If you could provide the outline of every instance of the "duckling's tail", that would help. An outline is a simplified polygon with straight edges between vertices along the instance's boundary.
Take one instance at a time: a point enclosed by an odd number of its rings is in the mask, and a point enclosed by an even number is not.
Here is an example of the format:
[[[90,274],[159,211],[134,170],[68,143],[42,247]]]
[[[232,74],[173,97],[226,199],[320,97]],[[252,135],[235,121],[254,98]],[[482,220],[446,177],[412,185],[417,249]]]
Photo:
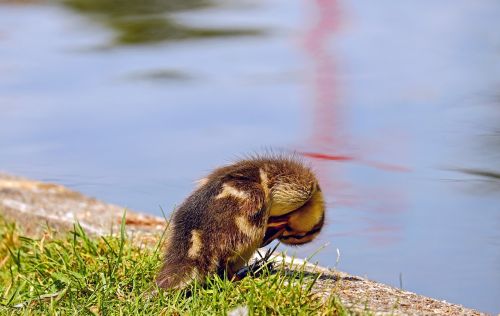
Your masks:
[[[167,290],[170,289],[182,289],[186,287],[195,280],[199,279],[199,274],[196,268],[192,266],[174,265],[166,263],[161,270],[156,279],[156,283],[159,287]]]

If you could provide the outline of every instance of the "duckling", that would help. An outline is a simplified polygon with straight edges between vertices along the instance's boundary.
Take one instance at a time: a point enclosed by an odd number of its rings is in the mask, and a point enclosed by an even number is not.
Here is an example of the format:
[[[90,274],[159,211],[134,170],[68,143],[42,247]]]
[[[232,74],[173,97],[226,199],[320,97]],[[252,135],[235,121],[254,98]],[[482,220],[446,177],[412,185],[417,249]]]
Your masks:
[[[320,231],[324,221],[324,206],[323,197],[316,178],[312,171],[296,158],[281,156],[259,156],[242,160],[230,165],[216,169],[200,182],[198,186],[174,212],[167,233],[164,262],[156,280],[159,287],[166,289],[183,289],[195,280],[203,283],[208,275],[216,273],[234,280],[239,278],[238,271],[246,264],[257,249],[277,238],[285,244],[298,245],[312,241]]]

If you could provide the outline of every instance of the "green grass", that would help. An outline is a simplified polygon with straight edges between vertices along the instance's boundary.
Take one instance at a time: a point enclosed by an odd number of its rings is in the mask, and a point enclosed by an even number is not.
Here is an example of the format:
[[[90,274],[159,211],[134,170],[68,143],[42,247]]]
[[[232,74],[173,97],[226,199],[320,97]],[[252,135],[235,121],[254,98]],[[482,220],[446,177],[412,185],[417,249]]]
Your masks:
[[[208,278],[204,286],[195,283],[190,289],[166,292],[158,290],[153,280],[161,262],[161,247],[141,247],[127,237],[123,225],[119,236],[91,237],[76,223],[72,232],[57,236],[48,229],[41,239],[24,238],[14,223],[8,223],[0,217],[0,315],[187,315],[225,315],[234,308],[245,305],[251,315],[343,315],[347,313],[333,296],[325,301],[310,292],[316,278],[299,271],[290,272],[286,267],[278,267],[275,273],[265,270],[258,276],[247,277],[237,283],[215,276]]]

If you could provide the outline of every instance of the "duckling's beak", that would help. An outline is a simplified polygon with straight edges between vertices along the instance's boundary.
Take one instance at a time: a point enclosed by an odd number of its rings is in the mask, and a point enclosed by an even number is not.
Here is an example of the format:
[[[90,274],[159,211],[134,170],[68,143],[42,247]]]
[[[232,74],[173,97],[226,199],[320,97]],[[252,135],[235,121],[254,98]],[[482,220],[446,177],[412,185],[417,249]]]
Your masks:
[[[267,224],[267,227],[278,227],[285,226],[288,222],[290,214],[284,214],[286,215],[277,216],[273,216],[269,217]]]
[[[285,230],[285,228],[288,222],[288,217],[282,216],[278,217],[270,217],[268,221],[267,227],[263,241],[261,245],[261,247],[265,246],[272,242],[275,239],[281,237],[281,236]]]

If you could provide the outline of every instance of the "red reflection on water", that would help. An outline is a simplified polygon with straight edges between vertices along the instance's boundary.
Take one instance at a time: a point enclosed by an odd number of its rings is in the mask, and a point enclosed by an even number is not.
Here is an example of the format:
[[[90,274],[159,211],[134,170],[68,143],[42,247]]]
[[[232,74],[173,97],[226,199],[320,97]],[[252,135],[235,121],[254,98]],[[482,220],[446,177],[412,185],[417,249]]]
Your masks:
[[[303,152],[299,152],[301,155],[312,158],[328,160],[339,161],[347,161],[354,160],[354,158],[349,156],[339,156],[331,155],[320,153]]]
[[[373,161],[361,160],[362,163],[368,166],[370,166],[374,168],[383,170],[387,171],[398,172],[408,172],[412,171],[412,169],[408,167],[404,166],[391,164],[380,162]]]
[[[306,150],[298,152],[302,155],[312,159],[313,166],[317,173],[323,190],[336,207],[340,205],[356,210],[360,209],[374,211],[378,214],[401,212],[406,205],[406,196],[396,188],[388,188],[375,190],[352,183],[342,173],[344,168],[336,162],[344,162],[361,164],[381,170],[393,172],[407,172],[412,170],[404,166],[373,161],[362,157],[358,154],[354,155],[350,154],[352,150],[349,145],[363,143],[359,141],[352,141],[344,125],[346,121],[345,109],[342,103],[336,76],[337,70],[335,61],[328,48],[330,39],[338,32],[342,21],[341,11],[336,0],[315,0],[307,3],[313,3],[316,15],[312,26],[304,37],[304,48],[310,58],[312,69],[312,78],[314,97],[312,104],[312,130],[305,146]],[[371,217],[363,220],[365,228],[361,231],[339,232],[333,234],[337,236],[348,235],[365,235],[370,234],[371,240],[379,245],[397,240],[399,226],[386,224],[388,217],[375,219]],[[374,191],[365,192],[370,189]]]
[[[407,167],[403,166],[385,163],[380,162],[370,161],[359,159],[357,159],[351,156],[347,156],[331,155],[322,153],[302,152],[298,153],[306,157],[318,159],[337,161],[357,161],[369,166],[373,167],[377,169],[380,169],[388,171],[401,172],[408,172],[412,170]]]
[[[335,176],[335,182],[329,175],[333,169],[328,161],[320,161],[327,159],[341,161],[351,160],[351,156],[335,155],[335,157],[321,152],[342,148],[347,140],[346,135],[342,135],[340,107],[336,106],[338,97],[336,80],[335,75],[336,71],[334,61],[327,49],[328,42],[339,26],[340,16],[336,1],[328,0],[316,0],[307,4],[314,2],[317,16],[314,20],[313,25],[304,37],[304,47],[310,58],[313,67],[312,76],[314,96],[312,115],[312,132],[307,143],[313,146],[316,152],[302,153],[306,156],[317,159],[313,163],[322,186],[325,190],[338,192],[343,188],[347,187],[348,183],[340,183],[341,176]]]

